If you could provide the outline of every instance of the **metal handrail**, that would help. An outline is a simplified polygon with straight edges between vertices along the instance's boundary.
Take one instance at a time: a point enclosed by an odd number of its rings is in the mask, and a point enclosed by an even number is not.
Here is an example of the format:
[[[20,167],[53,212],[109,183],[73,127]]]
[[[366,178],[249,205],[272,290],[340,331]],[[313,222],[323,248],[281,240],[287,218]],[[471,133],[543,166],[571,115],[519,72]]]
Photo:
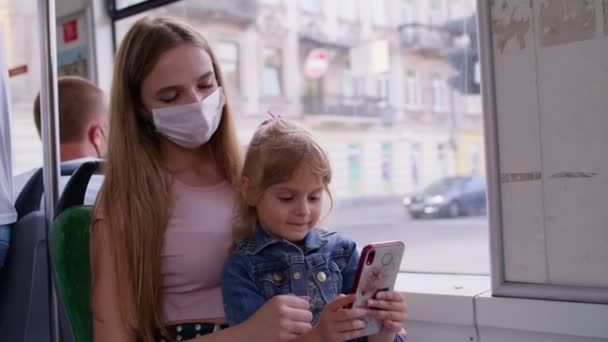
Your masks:
[[[50,235],[55,213],[55,208],[59,193],[58,188],[60,171],[59,150],[58,112],[57,101],[57,64],[56,41],[56,17],[54,0],[38,0],[39,18],[39,30],[41,57],[40,69],[41,83],[40,97],[42,138],[43,146],[43,159],[44,191],[46,238],[48,262],[49,304],[51,342],[60,342],[60,336],[58,304],[53,268],[51,261]]]

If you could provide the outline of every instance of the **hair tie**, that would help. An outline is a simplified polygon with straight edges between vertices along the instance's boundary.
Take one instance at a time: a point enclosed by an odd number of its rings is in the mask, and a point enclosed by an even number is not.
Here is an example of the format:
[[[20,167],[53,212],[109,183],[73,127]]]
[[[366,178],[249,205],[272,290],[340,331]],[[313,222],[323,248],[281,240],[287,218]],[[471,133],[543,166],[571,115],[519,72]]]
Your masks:
[[[281,115],[276,115],[271,112],[272,111],[267,111],[268,115],[269,113],[270,119],[271,120],[280,120],[282,118]]]

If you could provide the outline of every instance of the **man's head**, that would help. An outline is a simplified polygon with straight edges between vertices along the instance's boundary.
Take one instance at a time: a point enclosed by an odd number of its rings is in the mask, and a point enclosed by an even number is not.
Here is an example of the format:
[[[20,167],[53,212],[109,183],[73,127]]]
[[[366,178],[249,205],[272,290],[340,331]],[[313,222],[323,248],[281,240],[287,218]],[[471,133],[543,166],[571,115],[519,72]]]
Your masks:
[[[100,157],[105,154],[107,146],[106,135],[109,109],[107,99],[103,91],[90,82],[82,78],[69,76],[58,78],[58,102],[61,155],[61,160],[65,161],[85,157]],[[37,94],[34,104],[34,121],[41,137],[41,119],[40,98]]]

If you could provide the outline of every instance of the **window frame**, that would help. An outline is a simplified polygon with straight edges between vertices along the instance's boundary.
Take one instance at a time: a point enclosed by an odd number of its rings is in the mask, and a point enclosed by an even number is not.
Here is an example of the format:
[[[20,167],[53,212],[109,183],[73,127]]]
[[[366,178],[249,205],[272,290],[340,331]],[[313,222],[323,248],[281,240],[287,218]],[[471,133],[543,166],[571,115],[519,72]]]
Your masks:
[[[135,4],[126,7],[120,8],[117,7],[117,0],[107,0],[108,6],[108,13],[113,23],[118,20],[122,19],[148,11],[156,8],[165,6],[182,0],[145,0]]]
[[[415,111],[420,111],[427,106],[424,102],[426,96],[423,87],[423,82],[425,75],[420,71],[413,69],[407,70],[413,72],[416,81],[414,86],[416,99],[415,108],[405,106],[408,110]],[[181,0],[148,0],[141,3],[120,10],[123,11],[134,7],[138,7],[138,12],[122,16],[117,16],[116,19],[112,18],[112,26],[116,20],[122,19],[134,15],[154,9],[154,8],[172,4]],[[280,97],[285,97],[285,67],[285,52],[282,48],[270,46],[264,46],[264,48],[273,48],[278,50],[280,58],[279,71],[279,83]],[[419,187],[423,183],[421,175],[422,173],[422,167],[425,163],[424,159],[420,157],[428,147],[419,142],[418,161],[418,172],[420,173],[418,177]],[[391,15],[388,9],[388,4],[386,1],[385,6],[385,16]],[[419,10],[418,6],[414,5],[414,18],[416,18],[417,11]],[[112,39],[116,39],[116,35],[112,33]],[[109,3],[113,3],[117,0],[108,0]],[[260,101],[266,96],[261,94]],[[323,10],[323,3],[321,3],[321,10]],[[358,0],[352,0],[358,4]],[[401,270],[401,272],[407,273],[407,271]],[[359,85],[355,86],[358,90]],[[262,65],[263,69],[266,66]],[[240,87],[244,85],[239,84]]]
[[[569,301],[600,304],[608,304],[608,288],[577,286],[567,286],[526,282],[510,282],[506,278],[504,246],[505,238],[503,233],[502,216],[500,155],[499,150],[497,104],[496,99],[497,93],[495,71],[493,32],[491,7],[487,1],[478,1],[478,24],[481,74],[483,87],[483,100],[486,169],[487,195],[490,245],[491,279],[491,290],[493,296],[525,298],[547,300]]]

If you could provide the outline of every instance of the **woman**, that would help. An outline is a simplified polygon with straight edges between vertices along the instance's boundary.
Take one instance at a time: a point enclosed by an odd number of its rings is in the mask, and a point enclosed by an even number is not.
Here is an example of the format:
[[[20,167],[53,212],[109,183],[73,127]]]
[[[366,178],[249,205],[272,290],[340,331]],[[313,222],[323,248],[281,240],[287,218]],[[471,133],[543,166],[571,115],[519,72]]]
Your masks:
[[[188,25],[167,18],[154,19],[144,18],[135,23],[126,35],[116,56],[112,87],[109,144],[105,181],[96,205],[92,234],[92,307],[94,319],[94,336],[97,341],[159,341],[166,339],[205,341],[289,341],[309,330],[312,317],[307,300],[290,295],[279,296],[266,304],[248,320],[234,327],[223,329],[225,323],[220,286],[221,271],[232,239],[233,210],[236,198],[237,176],[241,161],[232,114],[223,94],[223,81],[217,60],[203,37]]]

